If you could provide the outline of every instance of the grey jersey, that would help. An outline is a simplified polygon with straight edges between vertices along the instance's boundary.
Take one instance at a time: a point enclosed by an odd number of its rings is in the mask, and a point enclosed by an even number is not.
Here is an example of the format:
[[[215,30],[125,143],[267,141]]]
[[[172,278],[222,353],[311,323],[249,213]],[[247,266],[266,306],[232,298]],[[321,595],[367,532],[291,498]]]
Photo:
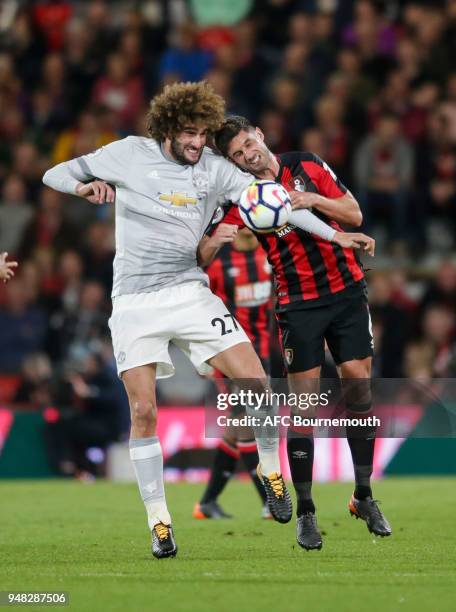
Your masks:
[[[116,186],[116,252],[114,262],[113,296],[149,292],[195,280],[207,282],[207,277],[197,263],[197,247],[218,205],[230,200],[237,201],[242,191],[254,178],[205,147],[198,164],[183,165],[165,156],[159,143],[149,138],[131,136],[103,147],[90,154],[65,162],[49,170],[43,177],[44,183],[58,190],[74,194],[77,183],[99,178]]]

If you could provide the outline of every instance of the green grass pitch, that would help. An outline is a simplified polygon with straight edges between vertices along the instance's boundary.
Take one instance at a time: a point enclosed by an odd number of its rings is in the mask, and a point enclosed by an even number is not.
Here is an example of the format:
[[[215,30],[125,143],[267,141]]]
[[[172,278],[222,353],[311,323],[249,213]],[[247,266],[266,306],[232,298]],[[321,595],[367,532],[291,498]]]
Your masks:
[[[202,489],[202,485],[178,484],[167,486],[168,502],[174,517],[175,533],[180,550],[176,558],[157,561],[151,557],[144,510],[135,486],[100,482],[93,485],[62,481],[24,482],[4,481],[0,483],[0,590],[43,591],[68,591],[71,597],[68,609],[86,611],[118,611],[203,612],[329,611],[456,610],[456,480],[447,478],[421,479],[389,479],[375,484],[375,493],[383,502],[382,506],[393,527],[393,537],[378,540],[369,534],[364,523],[348,515],[347,503],[351,490],[350,483],[314,485],[319,523],[325,535],[323,551],[304,551],[295,544],[294,521],[285,526],[259,519],[260,506],[252,486],[247,482],[231,482],[221,500],[226,509],[237,516],[231,521],[196,521],[191,516],[191,510]]]

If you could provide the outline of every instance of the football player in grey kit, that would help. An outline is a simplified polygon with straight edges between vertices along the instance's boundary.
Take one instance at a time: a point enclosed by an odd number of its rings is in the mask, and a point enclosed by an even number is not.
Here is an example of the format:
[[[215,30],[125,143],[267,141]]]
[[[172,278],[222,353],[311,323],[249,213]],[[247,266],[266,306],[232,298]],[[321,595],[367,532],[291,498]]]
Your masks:
[[[148,137],[131,136],[103,147],[90,154],[60,164],[44,173],[43,182],[54,189],[82,197],[93,203],[116,202],[115,222],[116,252],[114,261],[113,308],[109,323],[118,370],[128,395],[131,412],[130,454],[152,534],[152,552],[157,558],[174,556],[177,551],[164,491],[162,450],[156,434],[157,413],[155,388],[156,378],[173,376],[174,368],[167,349],[171,341],[186,353],[201,374],[213,366],[231,378],[256,380],[266,384],[266,376],[259,359],[246,335],[220,299],[210,292],[206,275],[198,265],[198,246],[217,206],[229,200],[236,202],[242,191],[254,179],[205,146],[207,137],[222,125],[224,117],[224,102],[207,83],[174,83],[152,99],[148,116]],[[278,522],[288,522],[292,516],[291,500],[281,475],[277,434],[256,432],[260,462],[259,472],[266,490],[271,513]],[[293,223],[325,238],[334,239],[334,231],[306,210],[294,212]],[[232,240],[238,228],[231,226],[212,239],[214,249]]]

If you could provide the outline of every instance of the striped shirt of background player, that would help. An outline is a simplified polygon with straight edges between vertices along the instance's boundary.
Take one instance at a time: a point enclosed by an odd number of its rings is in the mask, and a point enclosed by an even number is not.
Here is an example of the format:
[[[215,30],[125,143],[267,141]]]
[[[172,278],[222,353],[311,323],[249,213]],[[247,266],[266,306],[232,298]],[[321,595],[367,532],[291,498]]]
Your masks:
[[[282,230],[266,234],[257,234],[258,239],[268,254],[268,258],[275,271],[277,286],[277,295],[279,307],[285,307],[296,302],[326,298],[355,285],[364,279],[363,268],[355,251],[326,241],[292,226],[287,226]],[[277,179],[288,191],[299,190],[316,193],[329,198],[341,198],[348,190],[322,160],[316,155],[306,152],[292,152],[276,156],[281,168]],[[244,226],[236,206],[230,206],[222,222]],[[313,213],[339,231],[343,231],[339,224],[314,208]]]
[[[221,298],[246,332],[260,358],[266,363],[270,356],[270,347],[271,283],[271,270],[264,251],[261,247],[250,251],[240,251],[227,244],[219,252],[216,258],[205,270],[209,277],[211,290]]]

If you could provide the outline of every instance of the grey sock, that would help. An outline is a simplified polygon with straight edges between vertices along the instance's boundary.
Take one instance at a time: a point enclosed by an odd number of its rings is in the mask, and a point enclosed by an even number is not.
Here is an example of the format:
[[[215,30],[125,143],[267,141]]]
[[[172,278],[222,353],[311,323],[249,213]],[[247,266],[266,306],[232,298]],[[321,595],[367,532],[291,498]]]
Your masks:
[[[254,417],[257,423],[252,426],[254,433],[257,446],[260,463],[265,474],[276,472],[281,472],[278,450],[279,448],[279,427],[274,425],[267,424],[266,417],[273,417],[278,414],[278,409],[272,405],[263,407],[258,411],[252,406],[247,405],[245,408],[247,415]]]
[[[130,457],[132,461],[136,476],[141,496],[144,503],[153,502],[165,502],[164,484],[163,477],[163,458],[161,446],[158,437],[132,439],[129,444],[130,448]]]

